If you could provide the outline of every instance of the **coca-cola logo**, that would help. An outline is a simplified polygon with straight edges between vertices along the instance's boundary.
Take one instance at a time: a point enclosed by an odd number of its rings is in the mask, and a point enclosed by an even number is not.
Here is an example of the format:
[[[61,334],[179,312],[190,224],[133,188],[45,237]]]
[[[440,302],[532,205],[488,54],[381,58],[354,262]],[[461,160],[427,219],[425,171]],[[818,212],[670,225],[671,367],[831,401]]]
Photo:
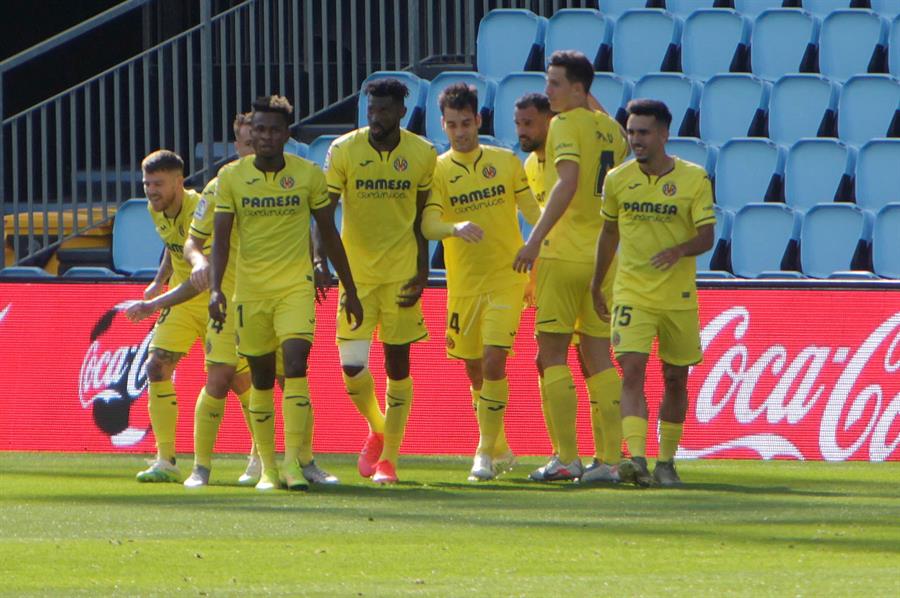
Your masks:
[[[841,461],[854,457],[861,450],[870,461],[887,460],[900,446],[900,393],[889,397],[900,381],[900,312],[895,313],[876,326],[857,346],[840,344],[841,334],[816,334],[816,340],[837,340],[837,346],[817,342],[801,346],[794,342],[792,348],[771,339],[771,330],[764,331],[765,341],[751,329],[751,311],[745,306],[734,306],[713,317],[700,334],[706,362],[692,373],[702,377],[691,414],[704,433],[696,436],[717,441],[706,446],[681,448],[678,456],[694,458],[737,450],[751,450],[763,458],[785,457],[798,459],[813,458]],[[738,436],[720,442],[723,433],[734,436],[737,431]],[[809,434],[810,429],[818,431],[812,443]],[[819,454],[809,450],[812,444]]]
[[[121,338],[121,334],[110,333],[119,325],[127,326],[123,312],[133,302],[122,302],[106,312],[96,323],[91,332],[90,345],[85,353],[80,370],[78,391],[80,403],[83,408],[92,410],[93,419],[98,428],[108,435],[112,444],[118,447],[127,447],[137,444],[146,436],[148,429],[147,425],[135,426],[130,425],[132,405],[147,389],[146,363],[152,334],[152,329],[139,342],[131,344],[110,344],[109,338]]]

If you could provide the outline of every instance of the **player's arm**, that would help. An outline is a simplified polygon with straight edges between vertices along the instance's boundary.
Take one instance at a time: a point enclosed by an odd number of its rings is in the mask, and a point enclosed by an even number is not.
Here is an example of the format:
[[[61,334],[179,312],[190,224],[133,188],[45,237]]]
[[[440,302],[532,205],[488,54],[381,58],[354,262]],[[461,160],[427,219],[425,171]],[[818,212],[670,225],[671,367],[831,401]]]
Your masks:
[[[525,272],[532,268],[540,250],[541,245],[546,237],[565,212],[572,200],[577,189],[579,169],[578,163],[570,160],[562,160],[556,163],[558,179],[551,191],[545,208],[532,231],[527,242],[518,253],[514,261],[513,267],[516,271]]]
[[[185,302],[195,297],[201,292],[189,281],[185,281],[175,288],[170,290],[163,294],[148,300],[135,302],[126,309],[125,314],[128,319],[133,322],[138,322],[150,316],[157,311],[171,307]]]
[[[316,223],[322,247],[332,263],[341,282],[344,292],[342,307],[345,311],[348,322],[354,323],[353,330],[361,325],[363,317],[363,309],[358,297],[357,292],[344,247],[335,225],[334,218],[334,206],[333,202],[329,202],[321,208],[311,210]]]
[[[146,288],[144,292],[144,299],[149,300],[163,293],[165,286],[172,275],[173,269],[171,261],[171,256],[167,246],[164,249],[160,264],[152,282]]]
[[[211,255],[211,261],[209,314],[210,318],[217,322],[225,322],[227,304],[226,299],[221,289],[225,271],[228,265],[231,234],[234,223],[234,212],[217,211],[214,216],[214,240]]]
[[[185,243],[183,251],[184,259],[191,265],[192,269],[190,277],[190,282],[197,290],[197,294],[209,288],[210,270],[209,259],[203,252],[206,242],[205,238],[190,234]]]
[[[457,237],[469,242],[479,242],[483,237],[483,230],[477,224],[467,221],[454,223],[443,221],[445,193],[442,176],[436,171],[433,184],[431,196],[427,201],[423,210],[421,227],[422,235],[429,240],[442,240],[449,237]]]
[[[514,165],[515,171],[514,180],[515,198],[518,209],[529,224],[533,226],[537,223],[541,215],[541,209],[535,198],[529,185],[527,175],[521,163],[518,158],[514,158]]]
[[[715,235],[714,232],[714,224],[706,224],[697,227],[697,235],[685,242],[666,249],[658,253],[651,258],[651,265],[660,270],[665,271],[671,268],[680,259],[684,257],[691,257],[699,255],[709,250],[713,247]]]
[[[311,227],[309,239],[309,250],[312,261],[316,294],[316,302],[321,304],[326,300],[328,291],[333,282],[331,273],[328,265],[327,258],[324,254],[319,228],[314,218],[311,222]],[[332,200],[330,207],[333,221],[336,202],[336,200]]]
[[[397,302],[400,307],[411,307],[418,302],[428,282],[429,266],[428,243],[422,231],[422,219],[425,206],[431,193],[430,189],[416,191],[416,214],[413,227],[413,231],[417,247],[417,273],[403,288]]]
[[[609,314],[606,299],[602,291],[602,284],[609,270],[617,249],[619,241],[619,230],[617,221],[605,220],[597,243],[594,274],[591,283],[591,289],[595,311],[602,320],[609,321]]]

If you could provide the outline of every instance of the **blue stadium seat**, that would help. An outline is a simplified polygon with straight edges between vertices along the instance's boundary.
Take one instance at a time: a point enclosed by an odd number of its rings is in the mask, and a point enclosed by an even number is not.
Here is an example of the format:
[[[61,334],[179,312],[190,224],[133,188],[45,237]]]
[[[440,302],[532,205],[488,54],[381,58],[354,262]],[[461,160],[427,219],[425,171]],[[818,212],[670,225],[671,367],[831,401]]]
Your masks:
[[[284,147],[285,152],[293,154],[303,158],[307,158],[309,149],[308,145],[290,137]]]
[[[856,152],[854,148],[834,139],[811,138],[798,140],[790,149],[787,155],[785,170],[785,203],[796,210],[804,211],[819,203],[830,203],[836,201],[853,201],[853,181],[855,176]]]
[[[754,76],[745,74],[723,74],[712,77],[704,86],[700,104],[700,137],[709,143],[720,145],[734,137],[757,137],[766,136],[765,125],[768,109],[771,84]]]
[[[791,270],[766,270],[758,273],[755,277],[757,279],[805,279],[806,277],[802,272]]]
[[[158,271],[158,267],[154,267],[150,268],[141,268],[135,271],[130,274],[130,278],[140,280],[150,280],[154,279]]]
[[[426,105],[426,118],[425,129],[426,137],[433,142],[440,143],[447,143],[447,137],[441,126],[441,114],[438,102],[439,95],[449,85],[462,82],[473,86],[477,89],[479,109],[484,124],[489,131],[493,114],[494,99],[496,92],[496,83],[480,74],[475,72],[446,71],[437,75],[432,81],[429,87]]]
[[[882,16],[889,19],[893,19],[898,16],[898,8],[896,0],[870,0],[870,5],[872,10],[878,13]]]
[[[900,76],[900,13],[891,22],[889,36],[889,58],[888,60],[890,73],[895,76]]]
[[[888,75],[875,75],[852,76],[843,86],[838,106],[838,135],[843,141],[855,145],[861,145],[873,138],[879,138],[888,136],[900,103],[900,80]]]
[[[82,266],[69,268],[63,275],[64,278],[72,278],[105,279],[124,278],[121,274],[116,273],[104,267],[91,267]]]
[[[164,248],[163,243],[156,231],[147,207],[148,203],[146,199],[129,199],[117,208],[112,231],[112,257],[113,269],[121,273],[130,274],[139,269],[158,267]]]
[[[633,86],[632,82],[612,73],[595,72],[591,89],[591,93],[611,116],[617,119],[620,123],[624,123],[627,117],[624,107],[633,96]]]
[[[823,75],[841,82],[848,80],[853,75],[870,72],[881,72],[888,39],[888,22],[877,14],[871,11],[854,9],[832,11],[823,21],[820,35],[819,60],[820,71]]]
[[[483,17],[479,25],[476,43],[476,63],[478,73],[498,80],[513,71],[542,70],[545,38],[547,29],[547,19],[538,16],[529,10],[519,9],[494,9]]]
[[[834,137],[836,133],[836,119],[840,89],[837,84],[820,75],[810,74],[784,75],[774,83],[771,93],[768,125],[769,137],[778,144],[789,145],[803,137]]]
[[[598,0],[598,7],[601,13],[607,17],[618,18],[628,10],[647,8],[647,0]]]
[[[737,210],[746,204],[781,200],[783,196],[783,183],[785,156],[784,149],[768,139],[748,138],[735,138],[725,143],[720,149],[717,157],[715,182],[716,202],[720,207],[731,210]]]
[[[762,272],[794,269],[790,254],[795,251],[800,232],[801,215],[785,205],[771,203],[745,205],[735,215],[732,230],[731,254],[732,272],[741,278],[754,278]]]
[[[820,21],[804,11],[793,9],[775,9],[764,11],[756,17],[753,29],[753,37],[750,54],[753,73],[763,79],[774,80],[786,74],[802,72],[813,72],[817,70],[816,65],[820,27]]]
[[[617,20],[613,34],[612,66],[614,72],[620,76],[636,79],[649,72],[668,71],[679,71],[678,50],[681,40],[682,21],[678,18],[662,10],[628,10]]]
[[[41,268],[34,266],[10,266],[5,268],[0,269],[0,278],[51,278],[54,276]]]
[[[698,271],[724,271],[728,269],[728,252],[730,248],[731,238],[731,234],[734,215],[729,211],[723,209],[716,205],[714,208],[716,216],[715,233],[715,240],[712,248],[708,251],[697,256],[696,261],[696,267]]]
[[[802,9],[822,19],[828,16],[833,11],[851,8],[851,0],[802,0]]]
[[[367,126],[367,114],[368,96],[364,91],[367,83],[379,79],[392,78],[397,79],[406,85],[409,90],[409,94],[405,100],[407,112],[401,121],[401,126],[414,132],[422,132],[424,128],[424,114],[426,102],[428,95],[429,82],[411,73],[403,71],[378,71],[368,76],[362,83],[358,101],[357,127]]]
[[[487,145],[499,147],[506,149],[512,149],[513,145],[506,142],[494,136],[488,135],[479,135],[479,143],[483,145]]]
[[[704,80],[722,72],[747,72],[749,53],[751,21],[733,10],[711,9],[693,11],[685,20],[682,44],[682,70],[688,76]]]
[[[700,139],[689,137],[670,137],[666,145],[666,150],[668,154],[676,156],[684,160],[703,166],[707,171],[711,178],[715,176],[715,168],[718,152],[716,147],[708,145]]]
[[[217,163],[226,159],[229,161],[239,158],[232,143],[219,141],[212,144],[212,150],[213,160]],[[194,155],[197,168],[202,168],[205,149],[205,144],[202,142],[197,142],[194,147]],[[184,160],[187,161],[186,155]]]
[[[766,10],[780,8],[783,6],[783,0],[733,0],[734,8],[739,12],[749,17],[754,17]]]
[[[666,103],[672,114],[673,118],[670,128],[672,135],[687,137],[697,136],[697,115],[700,103],[701,85],[697,82],[679,73],[649,73],[635,83],[633,97],[638,98],[651,98],[660,100]]]
[[[692,12],[697,10],[714,8],[716,0],[665,0],[665,10],[685,20]],[[722,8],[728,8],[723,6]]]
[[[532,72],[520,72],[516,73],[510,73],[501,79],[498,85],[495,101],[494,127],[494,136],[511,146],[516,143],[518,139],[515,131],[514,116],[514,104],[519,98],[527,93],[534,92],[543,93],[546,86],[545,77],[542,73]]]
[[[324,165],[325,158],[332,142],[340,136],[336,135],[319,135],[309,146],[307,158],[321,167],[325,166]]]
[[[804,216],[801,229],[800,246],[802,271],[805,275],[815,278],[827,278],[832,272],[864,269],[863,265],[867,263],[871,243],[873,219],[872,213],[851,204],[820,204],[809,209]]]
[[[613,22],[602,15],[597,9],[561,9],[555,13],[548,23],[545,50],[545,64],[554,51],[561,50],[579,50],[592,62],[595,70],[606,70],[610,67],[609,62],[609,54],[612,41]]]
[[[875,274],[871,272],[863,270],[845,270],[841,271],[834,271],[826,277],[831,280],[879,280],[879,277]]]
[[[900,203],[887,204],[878,212],[873,229],[872,246],[873,268],[876,274],[885,278],[900,279],[900,233]]]
[[[730,272],[718,270],[697,270],[696,275],[697,280],[724,279],[735,279],[736,277],[732,274]]]
[[[856,204],[863,208],[876,211],[889,203],[900,202],[900,139],[876,139],[867,143],[860,148],[857,158],[856,183]]]

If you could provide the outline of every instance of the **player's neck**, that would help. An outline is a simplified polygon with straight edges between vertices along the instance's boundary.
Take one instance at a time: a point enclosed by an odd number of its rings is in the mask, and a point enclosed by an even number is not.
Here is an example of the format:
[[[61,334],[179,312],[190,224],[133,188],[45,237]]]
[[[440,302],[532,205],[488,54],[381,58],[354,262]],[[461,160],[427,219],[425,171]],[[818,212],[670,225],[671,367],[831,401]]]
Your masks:
[[[574,96],[569,99],[569,101],[566,108],[562,112],[568,112],[580,108],[590,110],[590,106],[588,101],[587,96]]]
[[[546,153],[546,145],[544,142],[540,147],[535,149],[534,152],[540,162],[544,162]]]
[[[398,146],[401,140],[401,132],[399,127],[396,130],[391,132],[381,143],[374,139],[370,132],[368,135],[368,141],[373,148],[380,152],[391,152]]]
[[[270,157],[262,157],[257,154],[254,159],[254,166],[263,173],[270,172],[276,173],[285,167],[285,161],[284,154],[281,153]]]
[[[174,199],[170,205],[164,211],[165,216],[169,218],[173,218],[177,217],[181,210],[183,202],[184,189],[177,189],[175,193]]]
[[[649,161],[638,164],[642,172],[647,175],[657,177],[663,176],[673,170],[675,163],[674,158],[663,152],[660,155]]]
[[[480,144],[476,144],[471,150],[467,151],[461,151],[451,147],[452,153],[453,151],[454,158],[470,162],[477,158],[479,154],[481,149]]]

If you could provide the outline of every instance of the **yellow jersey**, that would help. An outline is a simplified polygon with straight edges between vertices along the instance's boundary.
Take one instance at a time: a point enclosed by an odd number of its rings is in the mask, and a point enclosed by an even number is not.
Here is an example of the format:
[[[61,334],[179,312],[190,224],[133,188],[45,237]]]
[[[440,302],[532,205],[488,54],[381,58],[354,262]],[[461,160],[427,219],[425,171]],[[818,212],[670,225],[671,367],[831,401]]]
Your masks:
[[[606,175],[611,169],[622,163],[630,151],[619,124],[606,114],[581,108],[577,108],[557,115],[551,121],[546,146],[544,185],[547,201],[558,178],[556,166],[561,161],[575,161],[579,166],[577,189],[567,209],[547,236],[541,251],[541,257],[593,264],[595,258],[596,244],[603,222],[600,212],[603,182]]]
[[[546,202],[546,194],[544,186],[544,168],[545,162],[537,157],[537,152],[531,152],[526,159],[524,165],[524,169],[527,177],[528,183],[533,195],[539,206],[543,209]]]
[[[443,240],[447,270],[448,295],[454,297],[471,296],[525,284],[528,275],[515,272],[512,268],[513,261],[522,244],[517,207],[533,225],[541,213],[533,197],[521,162],[513,152],[498,147],[482,145],[472,152],[464,154],[451,149],[437,158],[432,193],[426,205],[426,210],[437,211],[444,222],[453,223],[467,221],[475,223],[485,231],[481,242],[471,243],[457,237],[448,237]]]
[[[189,234],[190,224],[194,213],[201,200],[201,196],[195,191],[186,188],[183,192],[181,209],[174,218],[170,218],[163,212],[154,211],[148,201],[148,209],[158,234],[169,252],[173,270],[169,284],[169,288],[173,288],[190,279],[191,266],[184,258],[184,246]],[[202,294],[189,301],[204,301]]]
[[[383,284],[409,280],[416,275],[418,249],[414,232],[418,193],[430,190],[437,153],[430,142],[402,128],[399,145],[390,152],[377,151],[368,140],[368,126],[343,135],[332,143],[325,161],[328,192],[340,194],[343,205],[341,235],[355,282],[362,284]]]
[[[285,167],[277,172],[263,172],[254,165],[255,156],[249,156],[225,165],[219,173],[215,212],[233,213],[238,236],[235,301],[244,301],[279,297],[312,282],[312,269],[308,246],[311,210],[324,208],[329,203],[325,177],[317,165],[292,154],[284,154]]]
[[[696,284],[696,257],[681,258],[666,272],[651,266],[651,258],[659,252],[687,241],[697,235],[697,227],[715,223],[711,183],[704,167],[676,158],[674,168],[667,174],[657,177],[646,175],[634,159],[609,172],[605,180],[602,214],[606,220],[617,222],[619,230],[618,267],[614,287],[615,303],[662,310],[697,309]]]
[[[206,241],[204,247],[204,254],[208,255],[211,249],[214,230],[214,215],[217,199],[218,177],[214,177],[204,188],[200,200],[195,208],[189,229],[190,234]],[[238,243],[237,227],[233,227],[230,237],[230,245],[228,263],[222,281],[222,290],[227,298],[233,297],[235,286]]]

